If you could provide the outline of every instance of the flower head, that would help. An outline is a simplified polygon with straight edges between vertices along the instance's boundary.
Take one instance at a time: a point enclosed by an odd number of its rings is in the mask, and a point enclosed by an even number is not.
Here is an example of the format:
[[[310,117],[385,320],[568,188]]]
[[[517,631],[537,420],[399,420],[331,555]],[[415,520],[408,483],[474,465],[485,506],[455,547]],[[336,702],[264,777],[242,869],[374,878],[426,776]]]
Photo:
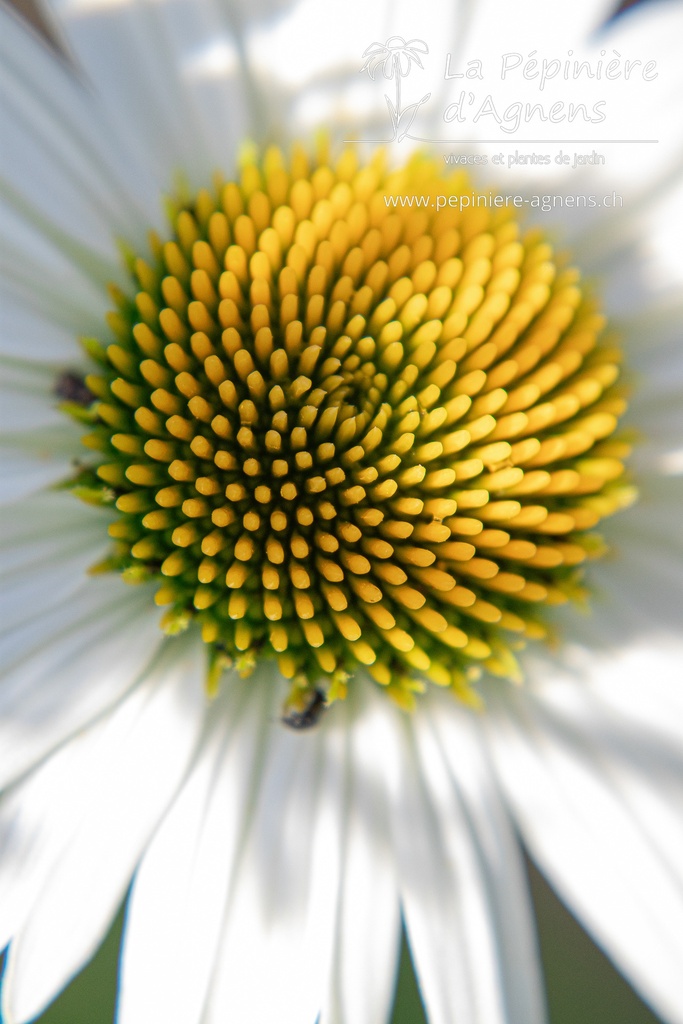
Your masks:
[[[482,668],[497,675],[522,678],[513,652],[525,636],[544,636],[541,607],[578,593],[576,567],[601,545],[588,529],[631,498],[621,481],[626,445],[609,439],[626,404],[617,389],[619,352],[598,340],[603,321],[577,285],[576,270],[556,270],[547,242],[536,233],[524,236],[508,211],[488,213],[461,174],[445,178],[423,157],[391,173],[378,160],[364,168],[348,150],[333,168],[325,160],[310,168],[303,152],[288,166],[274,149],[263,160],[244,163],[239,183],[220,184],[173,211],[173,238],[154,238],[152,261],[130,257],[134,286],[109,319],[118,340],[107,347],[85,342],[101,369],[85,378],[91,401],[66,401],[66,411],[93,424],[84,442],[102,461],[85,464],[71,483],[77,496],[115,506],[121,516],[108,527],[116,547],[104,565],[131,582],[157,580],[156,603],[169,608],[161,622],[172,635],[196,620],[210,649],[212,691],[223,668],[234,663],[247,675],[262,658],[276,657],[282,675],[293,681],[292,700],[306,703],[321,687],[329,702],[346,695],[347,681],[362,665],[401,705],[411,706],[426,677],[471,701]],[[468,202],[427,216],[386,201],[418,189],[434,208],[438,192]],[[59,384],[69,397],[75,384],[68,374]]]

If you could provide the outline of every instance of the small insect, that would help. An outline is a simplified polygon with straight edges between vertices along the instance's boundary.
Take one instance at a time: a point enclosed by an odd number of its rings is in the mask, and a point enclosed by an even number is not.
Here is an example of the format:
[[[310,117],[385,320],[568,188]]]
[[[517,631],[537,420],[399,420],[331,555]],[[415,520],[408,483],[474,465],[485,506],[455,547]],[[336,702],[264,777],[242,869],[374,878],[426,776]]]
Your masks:
[[[309,698],[302,704],[296,704],[289,702],[285,705],[281,719],[283,724],[294,730],[304,730],[314,727],[320,720],[327,706],[326,696],[322,690],[317,688],[309,695],[305,695]]]
[[[54,386],[54,394],[63,401],[84,407],[89,407],[96,398],[86,385],[84,377],[75,371],[65,370],[58,376]]]

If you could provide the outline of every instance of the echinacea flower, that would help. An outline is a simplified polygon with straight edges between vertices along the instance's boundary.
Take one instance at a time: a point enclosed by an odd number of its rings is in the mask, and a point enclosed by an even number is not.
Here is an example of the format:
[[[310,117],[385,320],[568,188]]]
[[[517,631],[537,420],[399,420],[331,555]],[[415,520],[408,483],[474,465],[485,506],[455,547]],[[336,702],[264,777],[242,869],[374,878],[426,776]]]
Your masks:
[[[57,32],[76,65],[63,62],[2,12],[9,166],[2,180],[7,229],[3,467],[5,509],[2,683],[0,687],[0,947],[9,944],[2,1002],[7,1024],[21,1024],[39,1013],[95,951],[132,879],[121,961],[119,1023],[382,1022],[390,1011],[402,917],[430,1023],[535,1024],[545,1017],[518,832],[559,892],[665,1021],[682,1022],[681,739],[680,339],[666,274],[676,270],[658,205],[670,198],[673,170],[643,175],[635,214],[584,225],[574,239],[575,258],[602,281],[587,285],[541,230],[521,228],[510,210],[458,203],[477,187],[424,153],[394,161],[313,147],[238,149],[241,138],[277,123],[276,108],[304,117],[273,54],[302,46],[297,16],[349,19],[332,4],[305,3],[268,29],[239,4],[57,2]],[[609,45],[674,37],[678,14],[667,7],[614,30]],[[558,7],[560,26],[596,27],[608,12],[575,4]],[[386,197],[414,194],[456,200],[440,211],[390,205]],[[439,23],[438,3],[402,12],[408,34]],[[602,283],[617,326],[605,328],[595,293]],[[591,614],[549,607],[585,599]],[[383,39],[378,17],[368,12],[368,35]],[[508,6],[491,5],[502,34]],[[323,35],[309,40],[311,52],[326,53]]]

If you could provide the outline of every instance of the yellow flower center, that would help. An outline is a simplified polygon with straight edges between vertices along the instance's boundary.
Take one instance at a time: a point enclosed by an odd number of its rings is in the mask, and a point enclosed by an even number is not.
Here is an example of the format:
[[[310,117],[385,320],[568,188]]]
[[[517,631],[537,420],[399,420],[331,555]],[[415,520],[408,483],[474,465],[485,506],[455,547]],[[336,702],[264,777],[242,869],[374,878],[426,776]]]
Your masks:
[[[109,530],[117,545],[108,566],[130,581],[156,579],[169,633],[196,621],[212,654],[211,686],[229,660],[246,672],[261,658],[276,657],[303,715],[311,702],[341,698],[359,665],[406,707],[428,679],[471,701],[480,667],[500,676],[519,677],[514,652],[526,638],[544,636],[543,608],[578,593],[577,567],[601,545],[588,531],[632,494],[621,482],[626,445],[609,439],[626,404],[617,386],[619,350],[598,340],[604,321],[581,289],[577,270],[560,266],[540,232],[521,233],[511,211],[472,204],[470,208],[393,205],[387,196],[455,196],[473,189],[462,173],[443,178],[434,162],[420,155],[398,170],[386,170],[381,156],[362,168],[350,150],[333,166],[296,150],[288,161],[276,149],[244,162],[239,182],[221,183],[174,208],[169,241],[152,238],[152,259],[130,258],[134,285],[108,320],[118,339],[107,346],[85,343],[102,367],[85,381],[97,401],[88,411],[70,409],[96,422],[84,443],[101,453],[101,462],[75,482],[80,497],[113,503],[120,514]]]

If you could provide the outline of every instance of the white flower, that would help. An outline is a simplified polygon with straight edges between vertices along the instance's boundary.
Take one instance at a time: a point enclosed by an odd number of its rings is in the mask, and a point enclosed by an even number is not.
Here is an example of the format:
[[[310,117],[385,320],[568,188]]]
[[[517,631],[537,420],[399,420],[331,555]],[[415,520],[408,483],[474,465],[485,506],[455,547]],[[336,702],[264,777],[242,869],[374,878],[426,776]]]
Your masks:
[[[385,116],[379,89],[362,118],[353,83],[366,42],[400,30],[406,39],[449,40],[464,60],[543,47],[548,58],[598,29],[610,10],[593,2],[547,5],[483,3],[467,20],[435,3],[364,6],[359,39],[347,4],[308,0],[270,22],[251,23],[248,5],[175,0],[55,0],[58,34],[74,63],[57,56],[3,10],[0,43],[7,101],[1,132],[12,161],[1,179],[6,227],[3,329],[3,644],[0,707],[0,949],[9,943],[2,1007],[7,1024],[27,1022],[47,1005],[96,950],[133,876],[121,964],[119,1024],[303,1024],[380,1024],[390,1013],[402,914],[430,1024],[537,1024],[546,1018],[519,836],[558,892],[666,1022],[683,1022],[681,935],[683,931],[683,773],[681,438],[680,243],[672,233],[680,131],[671,130],[682,70],[670,61],[681,9],[663,4],[616,22],[590,46],[662,59],[657,89],[632,91],[613,116],[633,119],[635,99],[648,107],[637,123],[662,141],[646,167],[640,148],[610,149],[612,167],[557,184],[557,191],[623,191],[624,210],[566,224],[578,261],[601,280],[635,380],[628,421],[640,436],[632,465],[641,500],[603,528],[613,553],[590,569],[591,615],[557,614],[561,645],[546,653],[538,643],[524,655],[524,685],[482,680],[485,710],[478,714],[432,686],[407,716],[362,676],[305,736],[285,729],[279,720],[284,691],[273,660],[245,680],[226,672],[215,700],[205,697],[205,650],[194,631],[165,638],[150,584],[127,588],[115,573],[87,574],[111,549],[105,526],[114,517],[53,486],[74,475],[84,454],[80,429],[55,407],[59,375],[88,371],[76,337],[106,337],[107,283],[126,285],[116,242],[145,253],[147,228],[165,231],[159,200],[179,170],[194,189],[205,186],[217,165],[230,175],[241,140],[278,124],[302,132],[312,115],[363,133]],[[519,24],[538,26],[538,40],[520,32]]]

